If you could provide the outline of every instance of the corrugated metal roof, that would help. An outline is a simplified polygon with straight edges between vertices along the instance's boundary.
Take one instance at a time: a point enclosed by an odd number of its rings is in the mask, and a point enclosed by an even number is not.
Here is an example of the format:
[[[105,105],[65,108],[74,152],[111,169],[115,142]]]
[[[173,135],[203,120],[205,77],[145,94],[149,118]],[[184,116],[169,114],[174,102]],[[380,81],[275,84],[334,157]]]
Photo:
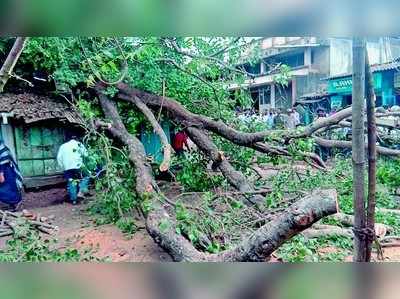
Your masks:
[[[304,98],[314,99],[321,98],[325,97],[329,95],[326,91],[321,91],[317,92],[314,92],[306,94],[302,94],[304,95],[300,96],[300,99],[306,99]]]
[[[373,73],[376,72],[380,72],[398,69],[400,69],[400,61],[396,60],[394,61],[381,64],[377,64],[371,65],[371,70]],[[332,76],[324,79],[322,80],[327,80],[345,77],[352,76],[352,73],[346,73],[344,74]]]
[[[56,119],[66,121],[73,124],[81,124],[82,120],[78,112],[73,109],[69,103],[64,100],[51,98],[49,97],[32,94],[14,94],[7,93],[3,94],[0,94],[0,113],[12,113],[14,119],[21,120],[28,124],[31,123],[43,120]]]

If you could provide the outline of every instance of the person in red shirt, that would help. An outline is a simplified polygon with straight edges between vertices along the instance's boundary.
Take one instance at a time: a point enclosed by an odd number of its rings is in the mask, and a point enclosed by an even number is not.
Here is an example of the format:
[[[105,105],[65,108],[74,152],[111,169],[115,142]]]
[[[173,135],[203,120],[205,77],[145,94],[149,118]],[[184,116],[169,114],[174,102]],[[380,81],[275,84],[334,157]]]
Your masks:
[[[175,134],[172,146],[178,156],[182,155],[184,152],[184,146],[189,150],[188,142],[188,137],[186,133],[182,130]]]

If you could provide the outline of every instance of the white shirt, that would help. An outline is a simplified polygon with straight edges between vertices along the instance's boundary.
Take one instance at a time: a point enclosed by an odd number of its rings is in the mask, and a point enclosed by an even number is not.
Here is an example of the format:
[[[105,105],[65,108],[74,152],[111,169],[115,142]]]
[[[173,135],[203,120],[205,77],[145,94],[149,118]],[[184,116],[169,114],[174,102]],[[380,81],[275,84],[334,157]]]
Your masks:
[[[300,114],[296,111],[293,112],[295,123],[295,125],[299,125],[300,123]]]
[[[68,142],[61,145],[58,152],[57,158],[58,164],[64,171],[74,169],[80,169],[83,165],[83,157],[87,155],[87,151],[82,143],[75,140],[72,140]]]

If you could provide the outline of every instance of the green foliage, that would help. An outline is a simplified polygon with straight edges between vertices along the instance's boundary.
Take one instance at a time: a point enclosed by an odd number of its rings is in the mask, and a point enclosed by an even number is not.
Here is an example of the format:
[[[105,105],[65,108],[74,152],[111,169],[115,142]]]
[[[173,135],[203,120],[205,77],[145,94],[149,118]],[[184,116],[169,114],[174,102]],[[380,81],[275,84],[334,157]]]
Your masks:
[[[296,236],[289,242],[280,247],[278,251],[279,256],[285,261],[290,262],[302,262],[306,261],[310,262],[314,262],[318,261],[318,257],[316,251],[317,248],[315,240],[305,240],[305,238],[300,236]]]
[[[19,230],[14,235],[12,239],[8,240],[5,247],[0,250],[0,262],[43,262],[47,261],[54,262],[70,262],[93,261],[100,261],[93,256],[93,248],[88,248],[83,251],[80,251],[76,249],[71,249],[59,250],[57,247],[57,241],[54,239],[45,239],[37,232],[35,228],[30,227],[28,223],[19,223]]]
[[[164,94],[177,100],[186,106],[191,111],[205,114],[212,117],[225,119],[231,117],[233,107],[238,103],[250,103],[251,97],[247,94],[239,92],[230,97],[226,89],[227,83],[243,82],[245,77],[235,69],[239,62],[244,63],[242,53],[247,52],[248,61],[257,61],[261,55],[259,43],[254,43],[250,52],[244,38],[214,37],[188,37],[182,38],[138,37],[121,37],[117,38],[95,37],[84,38],[70,37],[30,37],[17,66],[16,72],[23,75],[31,69],[39,69],[47,71],[55,80],[58,92],[67,92],[83,86],[92,87],[97,81],[115,82],[121,79],[140,89],[146,90],[160,95]],[[172,41],[180,48],[192,53],[192,57],[177,52],[171,45]],[[225,48],[229,43],[233,45],[208,60],[207,55],[216,53]],[[0,51],[6,47],[8,39],[4,38],[0,40]],[[116,90],[113,86],[106,91],[114,96]]]
[[[109,223],[115,223],[123,232],[133,234],[136,230],[136,226],[132,219],[134,209],[139,207],[138,197],[134,191],[135,181],[135,174],[124,151],[118,149],[112,146],[110,140],[101,134],[87,135],[86,141],[91,165],[97,165],[103,168],[103,176],[95,177],[95,182],[96,198],[91,204],[89,210],[95,217],[96,223],[99,225]]]
[[[207,191],[217,186],[221,186],[225,179],[219,174],[210,173],[207,169],[208,160],[204,158],[201,154],[197,152],[192,153],[188,153],[185,157],[179,158],[175,163],[181,167],[176,177],[177,181],[183,185],[186,191],[193,191],[197,192],[202,191]]]
[[[98,105],[95,105],[98,103],[95,103],[86,99],[81,95],[76,104],[77,108],[84,119],[89,121],[100,117],[101,116],[101,112]]]
[[[384,184],[392,189],[395,189],[400,187],[400,160],[398,159],[391,159],[389,160],[381,160],[379,166],[378,164],[377,173],[377,179],[379,183]]]
[[[199,241],[200,235],[201,234],[195,220],[196,219],[196,215],[192,212],[188,211],[182,204],[178,203],[176,206],[175,210],[176,214],[177,225],[176,229],[177,233],[187,235],[189,239],[192,243],[196,245]]]
[[[291,73],[290,75],[291,68],[288,66],[284,64],[279,67],[279,72],[278,74],[274,76],[274,81],[278,84],[283,85],[281,86],[287,87],[291,79]]]
[[[288,242],[284,244],[278,249],[277,254],[284,262],[310,262],[333,261],[342,261],[347,256],[351,254],[352,244],[352,240],[348,238],[331,238],[307,239],[300,235],[296,236]],[[323,253],[322,248],[331,248],[331,252]]]
[[[122,232],[129,235],[133,235],[137,230],[137,227],[135,222],[132,217],[125,217],[118,219],[115,224]]]

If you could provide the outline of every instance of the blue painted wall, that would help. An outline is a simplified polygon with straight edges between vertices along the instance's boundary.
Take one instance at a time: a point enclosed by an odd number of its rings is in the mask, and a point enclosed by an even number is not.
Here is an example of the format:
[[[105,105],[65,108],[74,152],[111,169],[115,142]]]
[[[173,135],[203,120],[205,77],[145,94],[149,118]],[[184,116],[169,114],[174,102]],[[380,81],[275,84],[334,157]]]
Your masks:
[[[156,163],[161,163],[163,159],[163,150],[160,139],[157,134],[156,134],[152,131],[146,130],[144,127],[141,131],[141,133],[140,138],[144,146],[147,155],[152,157]],[[171,127],[169,122],[164,122],[161,124],[170,144],[171,142],[170,137]]]

